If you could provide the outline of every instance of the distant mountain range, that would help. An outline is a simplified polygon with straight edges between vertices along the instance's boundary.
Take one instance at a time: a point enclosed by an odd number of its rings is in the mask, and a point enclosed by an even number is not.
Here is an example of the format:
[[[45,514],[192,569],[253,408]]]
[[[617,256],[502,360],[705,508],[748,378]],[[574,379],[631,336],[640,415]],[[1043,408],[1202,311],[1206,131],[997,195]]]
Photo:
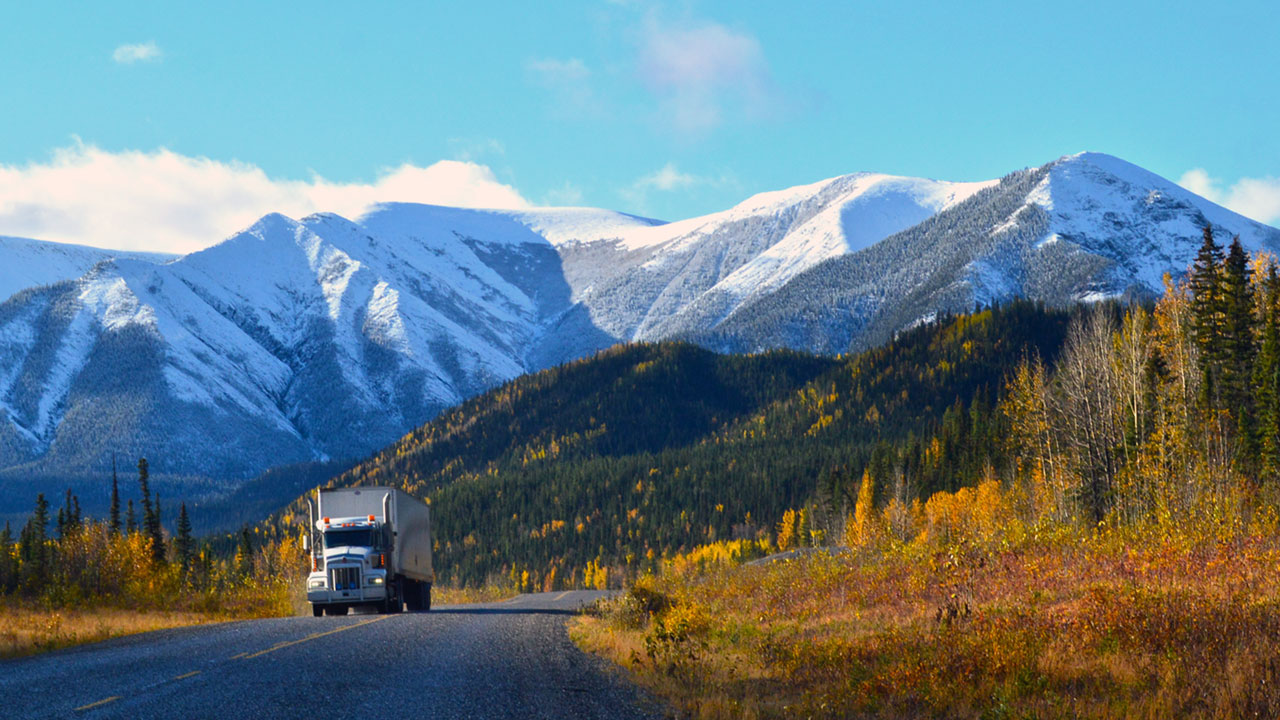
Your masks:
[[[388,444],[448,407],[504,381],[627,341],[682,339],[725,353],[783,347],[832,354],[867,348],[937,314],[1016,297],[1038,298],[1055,304],[1158,293],[1163,274],[1185,272],[1207,223],[1225,240],[1238,234],[1246,248],[1280,250],[1280,231],[1242,217],[1134,165],[1110,156],[1085,152],[988,182],[956,183],[862,173],[755,196],[724,212],[670,224],[586,207],[493,212],[410,204],[385,204],[354,220],[322,213],[297,220],[274,214],[207,250],[178,258],[121,253],[22,239],[0,237],[0,381],[0,507],[10,499],[106,476],[113,458],[146,457],[184,495],[223,492],[270,466],[360,456]]]

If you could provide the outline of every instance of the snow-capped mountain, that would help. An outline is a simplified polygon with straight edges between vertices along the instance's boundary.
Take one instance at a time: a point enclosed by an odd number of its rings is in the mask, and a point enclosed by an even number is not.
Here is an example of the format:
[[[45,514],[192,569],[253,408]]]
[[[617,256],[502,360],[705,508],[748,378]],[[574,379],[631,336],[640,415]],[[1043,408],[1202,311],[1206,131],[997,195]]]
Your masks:
[[[273,214],[214,247],[173,261],[34,241],[0,239],[0,343],[0,484],[108,472],[112,456],[148,456],[156,473],[202,479],[222,488],[273,465],[314,459],[358,457],[395,439],[443,408],[511,378],[629,340],[688,339],[725,351],[785,346],[829,353],[864,347],[932,314],[1022,295],[1057,303],[1159,291],[1162,273],[1186,270],[1208,222],[1225,238],[1238,234],[1250,249],[1280,249],[1280,231],[1241,217],[1122,160],[1084,153],[985,183],[954,183],[862,173],[753,197],[724,212],[671,224],[590,208],[484,211],[409,204],[385,204],[354,220],[323,213],[296,220]]]
[[[98,263],[116,258],[130,258],[156,263],[171,261],[177,256],[149,253],[115,251],[70,244],[57,243],[16,237],[0,236],[0,303],[19,291],[79,277]]]
[[[683,336],[722,350],[750,350],[779,346],[802,347],[821,352],[855,351],[889,339],[896,331],[945,311],[959,312],[987,303],[1023,296],[1058,304],[1126,296],[1151,297],[1161,293],[1164,272],[1179,278],[1189,267],[1200,244],[1202,228],[1210,223],[1222,244],[1237,235],[1249,251],[1280,249],[1280,230],[1245,218],[1123,160],[1096,152],[1066,156],[1039,168],[1015,172],[958,204],[858,252],[830,259],[803,272],[777,291],[746,304],[714,328],[690,331]]]

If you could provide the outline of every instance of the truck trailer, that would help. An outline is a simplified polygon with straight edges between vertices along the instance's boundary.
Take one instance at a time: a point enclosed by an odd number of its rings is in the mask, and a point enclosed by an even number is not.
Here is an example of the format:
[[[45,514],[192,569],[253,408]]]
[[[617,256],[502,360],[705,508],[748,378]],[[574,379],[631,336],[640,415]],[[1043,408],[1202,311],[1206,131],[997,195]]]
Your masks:
[[[400,612],[405,606],[411,611],[430,610],[433,580],[430,509],[427,504],[398,489],[386,487],[317,488],[315,505],[308,497],[309,515],[308,532],[303,542],[310,552],[311,568],[307,584],[307,597],[315,615],[344,615],[354,606],[371,606],[381,613]]]

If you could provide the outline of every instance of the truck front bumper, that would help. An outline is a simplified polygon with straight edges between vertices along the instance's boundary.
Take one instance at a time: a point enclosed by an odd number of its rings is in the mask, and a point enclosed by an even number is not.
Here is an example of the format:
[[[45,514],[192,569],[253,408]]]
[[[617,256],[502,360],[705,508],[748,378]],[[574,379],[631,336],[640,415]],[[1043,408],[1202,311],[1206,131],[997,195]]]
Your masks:
[[[314,604],[350,604],[381,601],[387,597],[386,586],[368,586],[357,589],[334,590],[326,589],[309,589],[307,593],[307,600]]]

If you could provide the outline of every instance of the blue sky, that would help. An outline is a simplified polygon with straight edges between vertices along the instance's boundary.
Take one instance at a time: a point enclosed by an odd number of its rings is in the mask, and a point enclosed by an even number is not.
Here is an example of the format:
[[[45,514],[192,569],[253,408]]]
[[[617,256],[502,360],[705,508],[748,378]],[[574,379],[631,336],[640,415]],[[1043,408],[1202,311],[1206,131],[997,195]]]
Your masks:
[[[421,194],[424,201],[479,204],[509,196],[530,204],[585,204],[674,219],[723,209],[754,193],[861,170],[959,180],[986,179],[1085,149],[1114,153],[1264,221],[1280,221],[1280,3],[1193,3],[868,3],[616,2],[259,3],[10,3],[0,14],[0,232],[102,244],[126,244],[130,219],[146,220],[147,206],[99,223],[91,199],[122,185],[134,194],[111,205],[178,203],[172,214],[185,214],[196,201],[173,199],[183,192],[215,198],[207,218],[172,231],[192,235],[170,249],[215,241],[266,205],[331,202],[346,210],[342,195]]]

